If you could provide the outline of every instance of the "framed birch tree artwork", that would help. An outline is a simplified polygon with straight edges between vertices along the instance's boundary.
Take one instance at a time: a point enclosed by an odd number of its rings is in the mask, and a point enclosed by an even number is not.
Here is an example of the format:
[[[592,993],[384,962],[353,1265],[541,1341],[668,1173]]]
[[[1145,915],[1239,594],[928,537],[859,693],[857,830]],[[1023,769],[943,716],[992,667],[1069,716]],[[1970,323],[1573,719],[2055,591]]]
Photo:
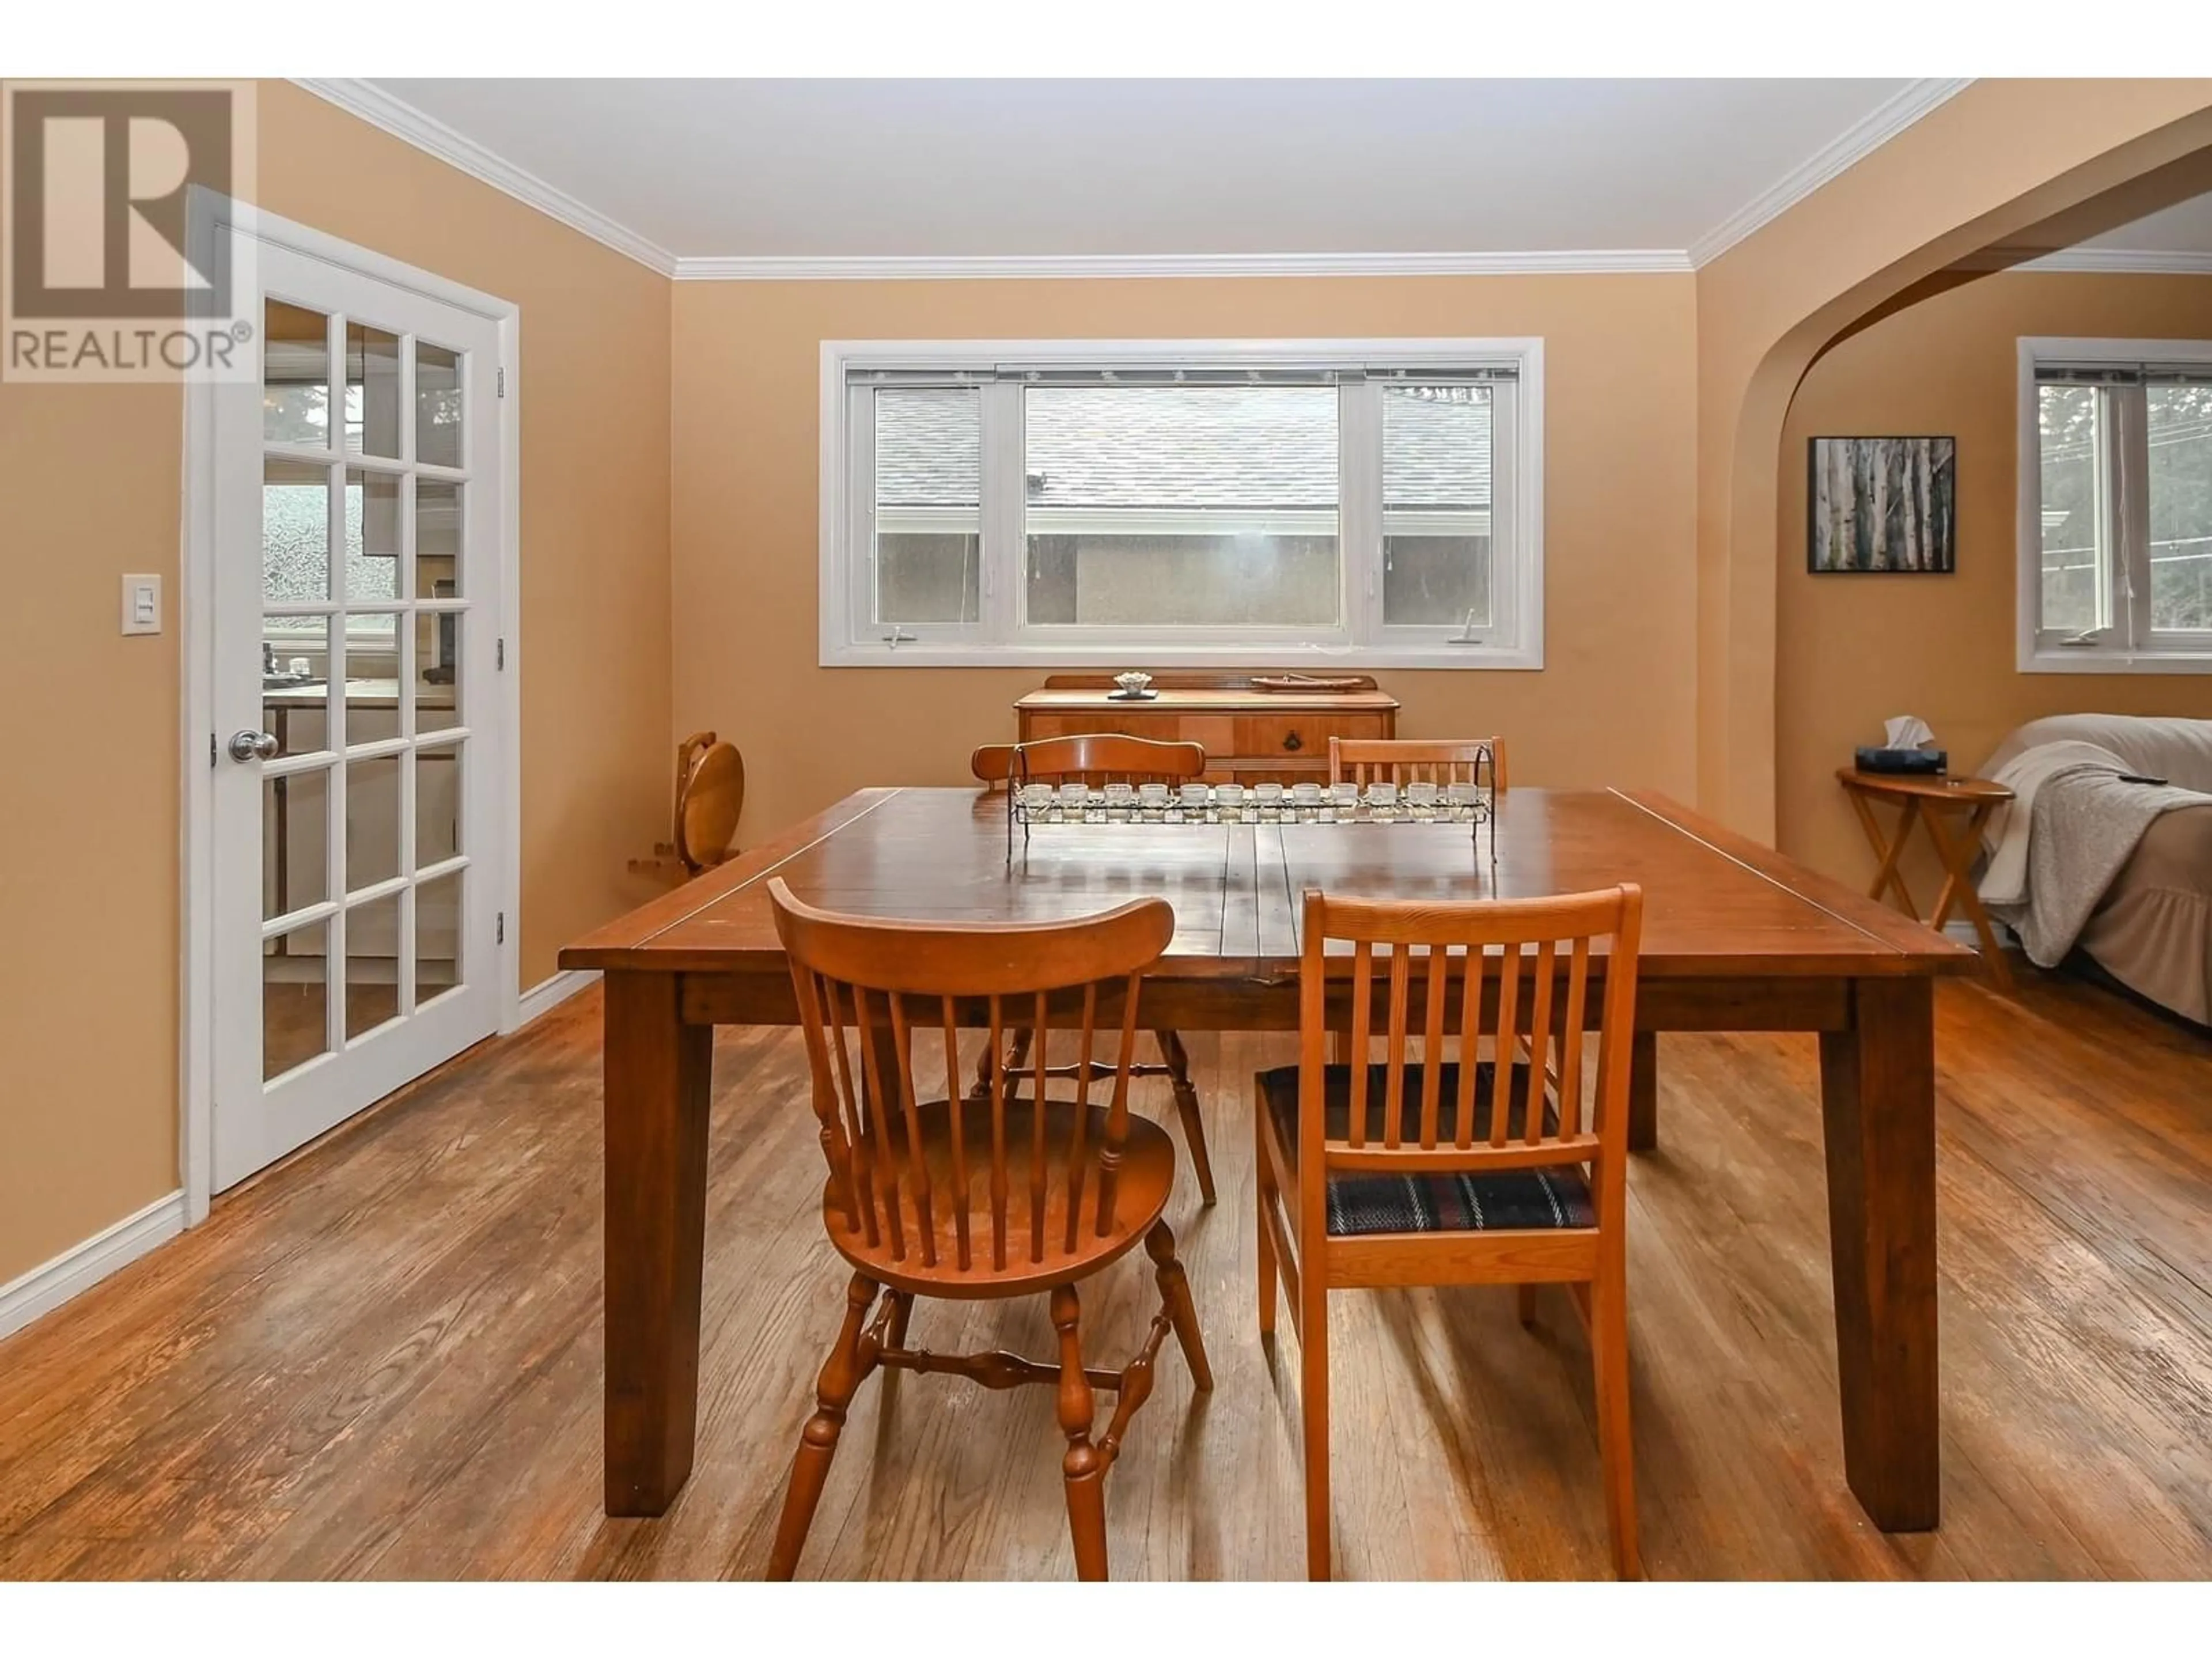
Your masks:
[[[1956,512],[1956,440],[1952,437],[1909,436],[1902,437],[1814,437],[1809,441],[1808,562],[1813,573],[1952,573],[1955,567]]]

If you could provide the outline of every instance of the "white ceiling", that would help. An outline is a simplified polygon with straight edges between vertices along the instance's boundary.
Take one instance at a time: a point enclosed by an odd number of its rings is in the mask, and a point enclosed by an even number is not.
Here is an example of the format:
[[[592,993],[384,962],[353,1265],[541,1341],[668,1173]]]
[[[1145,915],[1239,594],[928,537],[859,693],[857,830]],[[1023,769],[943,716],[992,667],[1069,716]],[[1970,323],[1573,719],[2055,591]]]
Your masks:
[[[396,80],[301,83],[659,270],[688,276],[1691,269],[1731,246],[1967,84],[1929,80]],[[2212,270],[2212,197],[2202,198],[2033,263],[2053,269]]]
[[[1956,86],[1895,80],[1021,81],[385,80],[368,83],[668,254],[690,258],[1248,255],[1696,249],[1840,143],[1879,142]]]
[[[2085,248],[2185,253],[2212,254],[2212,194],[2199,196],[2101,235],[2089,238],[2079,246]]]

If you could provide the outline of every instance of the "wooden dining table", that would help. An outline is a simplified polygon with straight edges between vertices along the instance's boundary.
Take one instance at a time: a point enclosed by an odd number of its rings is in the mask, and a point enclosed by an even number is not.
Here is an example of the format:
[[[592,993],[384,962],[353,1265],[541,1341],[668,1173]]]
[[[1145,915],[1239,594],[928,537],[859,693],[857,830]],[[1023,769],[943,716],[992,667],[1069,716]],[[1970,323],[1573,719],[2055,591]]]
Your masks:
[[[1009,838],[1005,795],[969,788],[864,789],[564,949],[562,967],[604,971],[605,1191],[605,1508],[611,1516],[660,1515],[689,1478],[696,1432],[712,1034],[715,1025],[796,1025],[798,1012],[765,888],[773,875],[814,906],[873,915],[996,923],[1077,916],[1152,895],[1174,906],[1176,933],[1141,988],[1145,1022],[1195,1030],[1296,1030],[1304,890],[1402,899],[1518,898],[1638,882],[1645,894],[1632,1104],[1632,1146],[1656,1144],[1656,1035],[1673,1031],[1817,1032],[1845,1479],[1871,1520],[1886,1531],[1927,1530],[1939,1520],[1933,980],[1975,969],[1972,951],[1656,793],[1621,790],[1504,792],[1491,826],[1413,823],[1045,823]]]

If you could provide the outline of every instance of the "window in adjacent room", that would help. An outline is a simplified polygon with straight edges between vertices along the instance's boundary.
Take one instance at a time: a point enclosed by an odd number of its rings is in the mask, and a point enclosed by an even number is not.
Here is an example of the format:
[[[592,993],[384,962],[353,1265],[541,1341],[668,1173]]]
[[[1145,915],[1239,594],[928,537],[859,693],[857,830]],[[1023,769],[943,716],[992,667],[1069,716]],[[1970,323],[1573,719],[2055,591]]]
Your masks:
[[[1267,346],[1138,343],[830,345],[825,353],[823,595],[823,660],[827,663],[1367,660],[1430,661],[1470,666],[1540,665],[1541,554],[1537,520],[1540,344],[1463,341],[1418,345],[1310,341]]]
[[[2212,672],[2212,343],[2022,341],[2021,668],[2032,670]]]

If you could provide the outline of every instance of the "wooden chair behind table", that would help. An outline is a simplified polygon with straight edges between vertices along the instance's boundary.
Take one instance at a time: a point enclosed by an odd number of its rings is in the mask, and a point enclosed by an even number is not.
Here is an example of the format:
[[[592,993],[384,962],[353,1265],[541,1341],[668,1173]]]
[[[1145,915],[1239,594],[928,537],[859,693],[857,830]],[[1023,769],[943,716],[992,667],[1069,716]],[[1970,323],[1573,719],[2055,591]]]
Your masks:
[[[1440,741],[1347,738],[1330,738],[1330,782],[1387,782],[1401,785],[1417,781],[1437,783],[1489,781],[1498,791],[1507,787],[1506,743],[1501,738]],[[1476,777],[1477,766],[1485,750],[1489,752],[1491,777],[1486,781]]]
[[[1177,783],[1198,779],[1205,770],[1206,755],[1201,745],[1108,733],[1074,735],[1019,744],[979,746],[971,756],[971,772],[979,781],[994,786],[1006,786],[1017,770],[1026,781],[1055,784],[1079,780],[1085,782]],[[1169,1079],[1204,1205],[1214,1204],[1216,1194],[1196,1090],[1191,1080],[1188,1054],[1177,1031],[1157,1027],[1152,1033],[1162,1060],[1134,1065],[1131,1074],[1139,1077],[1164,1076]],[[1025,1066],[1030,1038],[1027,1030],[1016,1025],[1003,1059],[1005,1068],[1019,1073]],[[982,1055],[970,1097],[978,1099],[988,1091],[994,1047]],[[1053,1067],[1048,1075],[1060,1079],[1075,1075],[1073,1064]]]
[[[1256,1093],[1260,1330],[1274,1330],[1277,1275],[1284,1279],[1301,1349],[1309,1574],[1330,1574],[1328,1295],[1334,1289],[1397,1285],[1516,1285],[1526,1324],[1537,1283],[1567,1282],[1592,1345],[1601,1456],[1613,1563],[1622,1577],[1638,1574],[1626,1349],[1625,1248],[1627,1096],[1642,905],[1640,890],[1629,886],[1554,898],[1492,902],[1394,902],[1304,896],[1299,1064],[1261,1073]],[[1601,1029],[1589,1109],[1585,1110],[1583,1036],[1592,1017],[1592,947],[1604,944]],[[1323,1031],[1347,1009],[1352,1066],[1323,1064]],[[1337,971],[1324,977],[1327,940],[1352,941],[1352,954],[1327,958]],[[1502,1058],[1509,1082],[1503,1111],[1496,1096]],[[1458,1060],[1442,1059],[1448,1039],[1458,1041]],[[1386,1057],[1372,1061],[1370,1042],[1380,1036]],[[1408,1037],[1420,1041],[1420,1060],[1408,1060]]]
[[[818,911],[797,901],[780,878],[769,886],[800,1009],[828,1178],[823,1218],[833,1244],[853,1267],[842,1327],[820,1375],[817,1410],[804,1428],[772,1553],[769,1577],[790,1577],[811,1525],[849,1404],[861,1382],[877,1368],[960,1374],[994,1389],[1042,1382],[1056,1388],[1066,1499],[1079,1577],[1104,1579],[1108,1563],[1102,1480],[1118,1455],[1129,1420],[1151,1393],[1157,1352],[1172,1328],[1200,1390],[1212,1387],[1192,1297],[1162,1214],[1172,1186],[1175,1152],[1164,1132],[1127,1109],[1141,974],[1165,949],[1175,927],[1170,906],[1156,897],[1079,921],[1000,927],[871,920]],[[1047,1291],[1060,1348],[1056,1365],[1002,1352],[947,1356],[905,1346],[915,1298],[1002,1298]],[[1076,1285],[1123,1256],[1140,1238],[1154,1265],[1161,1306],[1135,1358],[1118,1373],[1085,1366]],[[962,1097],[957,1027],[981,1017],[994,1052],[1015,1019],[1036,1035],[1027,1092],[998,1069],[981,1103]],[[1045,1100],[1054,1034],[1078,1055],[1073,1101]],[[1106,1431],[1092,1437],[1095,1389],[1116,1395]],[[1104,1105],[1093,1104],[1093,1079],[1110,1085]]]
[[[631,872],[658,875],[681,884],[733,856],[731,842],[741,814],[744,791],[744,772],[741,756],[732,744],[719,740],[715,732],[703,730],[683,739],[677,750],[671,841],[656,845],[652,858],[629,860]]]

